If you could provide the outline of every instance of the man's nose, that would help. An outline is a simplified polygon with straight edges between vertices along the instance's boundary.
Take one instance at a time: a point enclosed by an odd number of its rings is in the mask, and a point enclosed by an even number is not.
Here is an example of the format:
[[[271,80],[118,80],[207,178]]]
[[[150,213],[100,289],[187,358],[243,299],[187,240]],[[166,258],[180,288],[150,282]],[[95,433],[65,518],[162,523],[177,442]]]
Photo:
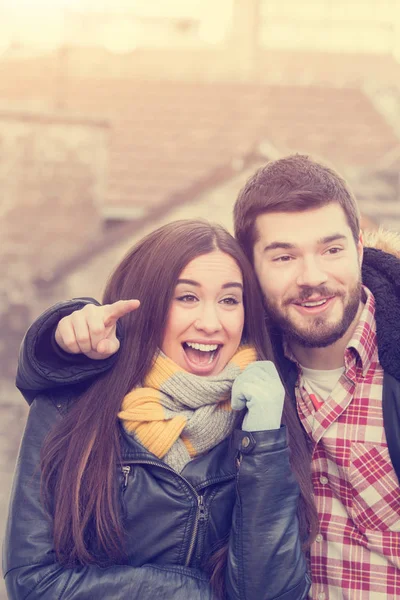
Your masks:
[[[211,334],[220,331],[222,327],[218,314],[216,307],[207,305],[203,307],[194,324],[197,330],[201,330],[208,334]]]
[[[314,257],[308,257],[303,260],[299,265],[299,270],[297,278],[297,284],[300,286],[316,287],[317,286],[326,283],[328,277],[325,271],[322,267],[318,258]]]

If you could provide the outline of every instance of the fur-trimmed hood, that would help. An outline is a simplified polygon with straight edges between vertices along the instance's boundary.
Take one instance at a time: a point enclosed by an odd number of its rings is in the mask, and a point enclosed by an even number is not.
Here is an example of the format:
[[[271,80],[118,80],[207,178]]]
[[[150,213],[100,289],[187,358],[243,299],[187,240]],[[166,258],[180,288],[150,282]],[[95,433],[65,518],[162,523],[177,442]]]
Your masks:
[[[378,230],[370,231],[368,230],[363,232],[363,238],[364,246],[378,249],[395,256],[400,259],[400,233],[379,228]]]
[[[374,295],[376,303],[376,310],[375,314],[377,329],[379,357],[382,367],[395,378],[400,380],[400,234],[380,229],[376,231],[364,233],[364,254],[362,268],[362,276],[363,282]]]

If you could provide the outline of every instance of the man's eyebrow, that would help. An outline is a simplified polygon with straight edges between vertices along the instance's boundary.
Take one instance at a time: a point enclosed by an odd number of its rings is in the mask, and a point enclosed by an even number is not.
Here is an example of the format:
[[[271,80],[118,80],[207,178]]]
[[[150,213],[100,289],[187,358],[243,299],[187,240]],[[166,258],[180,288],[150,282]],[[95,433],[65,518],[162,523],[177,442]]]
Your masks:
[[[283,242],[276,241],[264,247],[264,251],[268,251],[278,249],[293,249],[297,246],[294,244]]]
[[[200,283],[195,281],[196,280],[184,279],[178,279],[177,281],[177,285],[181,284],[190,285],[198,287],[200,287]],[[224,289],[233,287],[236,288],[243,290],[243,286],[242,283],[238,282],[227,282],[221,286],[223,290]]]
[[[347,237],[344,235],[339,233],[335,233],[335,234],[330,235],[323,238],[319,239],[317,243],[322,245],[336,241],[343,240],[347,240]]]
[[[297,247],[296,244],[285,242],[276,241],[271,243],[264,247],[264,252],[279,249],[293,250]],[[347,238],[344,234],[336,233],[316,240],[318,245],[322,245],[336,241],[343,240],[347,240]]]

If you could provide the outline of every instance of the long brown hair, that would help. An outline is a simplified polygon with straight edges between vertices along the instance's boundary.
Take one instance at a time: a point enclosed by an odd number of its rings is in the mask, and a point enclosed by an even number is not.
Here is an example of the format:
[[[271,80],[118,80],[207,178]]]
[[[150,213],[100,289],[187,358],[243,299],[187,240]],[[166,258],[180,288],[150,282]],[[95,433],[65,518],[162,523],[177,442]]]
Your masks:
[[[134,246],[117,267],[107,283],[102,303],[112,303],[121,299],[138,298],[141,302],[141,308],[119,319],[123,338],[117,361],[110,370],[96,378],[72,405],[63,419],[58,422],[45,442],[42,452],[42,487],[45,503],[53,519],[54,550],[58,561],[67,566],[82,564],[120,563],[126,561],[115,470],[120,461],[120,439],[117,415],[123,398],[134,387],[142,384],[163,338],[169,307],[178,277],[185,266],[196,257],[218,249],[234,258],[243,273],[245,324],[243,335],[246,342],[254,345],[260,358],[273,359],[271,344],[264,324],[262,300],[257,280],[249,262],[233,237],[222,227],[202,221],[184,220],[168,224],[151,233]],[[292,438],[297,436],[298,419],[292,419],[290,404],[286,402],[285,419]],[[293,469],[298,478],[305,478],[301,467],[302,455],[297,449],[292,455]],[[216,562],[213,581],[222,583],[223,561]],[[308,512],[303,514],[304,535],[309,528]],[[302,494],[309,494],[306,486],[302,486]]]

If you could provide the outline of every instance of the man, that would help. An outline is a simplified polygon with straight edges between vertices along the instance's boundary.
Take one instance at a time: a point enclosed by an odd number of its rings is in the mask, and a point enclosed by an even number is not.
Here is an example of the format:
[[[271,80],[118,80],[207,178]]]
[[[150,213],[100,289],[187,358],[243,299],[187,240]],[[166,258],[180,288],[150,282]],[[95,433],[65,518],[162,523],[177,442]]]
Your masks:
[[[313,486],[321,526],[310,552],[312,587],[310,597],[316,600],[329,599],[374,600],[400,597],[400,381],[400,261],[392,256],[371,248],[365,248],[363,277],[366,288],[362,283],[363,244],[356,201],[344,180],[331,169],[304,156],[295,155],[272,162],[257,171],[241,191],[234,210],[236,236],[254,266],[263,292],[267,317],[275,331],[277,358],[287,375],[300,420],[311,442]]]
[[[237,238],[254,266],[264,295],[266,314],[272,329],[276,355],[310,445],[312,478],[320,525],[310,550],[312,585],[311,600],[395,600],[400,594],[400,395],[400,261],[392,255],[376,249],[363,247],[356,202],[344,180],[331,169],[304,156],[294,155],[269,163],[252,177],[241,191],[235,207],[235,230]],[[96,322],[92,305],[61,321],[59,320],[83,303],[67,303],[48,313],[46,327],[58,323],[55,347],[100,359],[115,354],[119,344],[115,331],[118,318],[138,305],[131,301],[104,308],[105,332],[103,322]],[[30,380],[36,374],[40,388],[50,357],[41,355],[41,346],[34,338],[25,343],[18,382],[23,388],[24,364],[28,365]]]

